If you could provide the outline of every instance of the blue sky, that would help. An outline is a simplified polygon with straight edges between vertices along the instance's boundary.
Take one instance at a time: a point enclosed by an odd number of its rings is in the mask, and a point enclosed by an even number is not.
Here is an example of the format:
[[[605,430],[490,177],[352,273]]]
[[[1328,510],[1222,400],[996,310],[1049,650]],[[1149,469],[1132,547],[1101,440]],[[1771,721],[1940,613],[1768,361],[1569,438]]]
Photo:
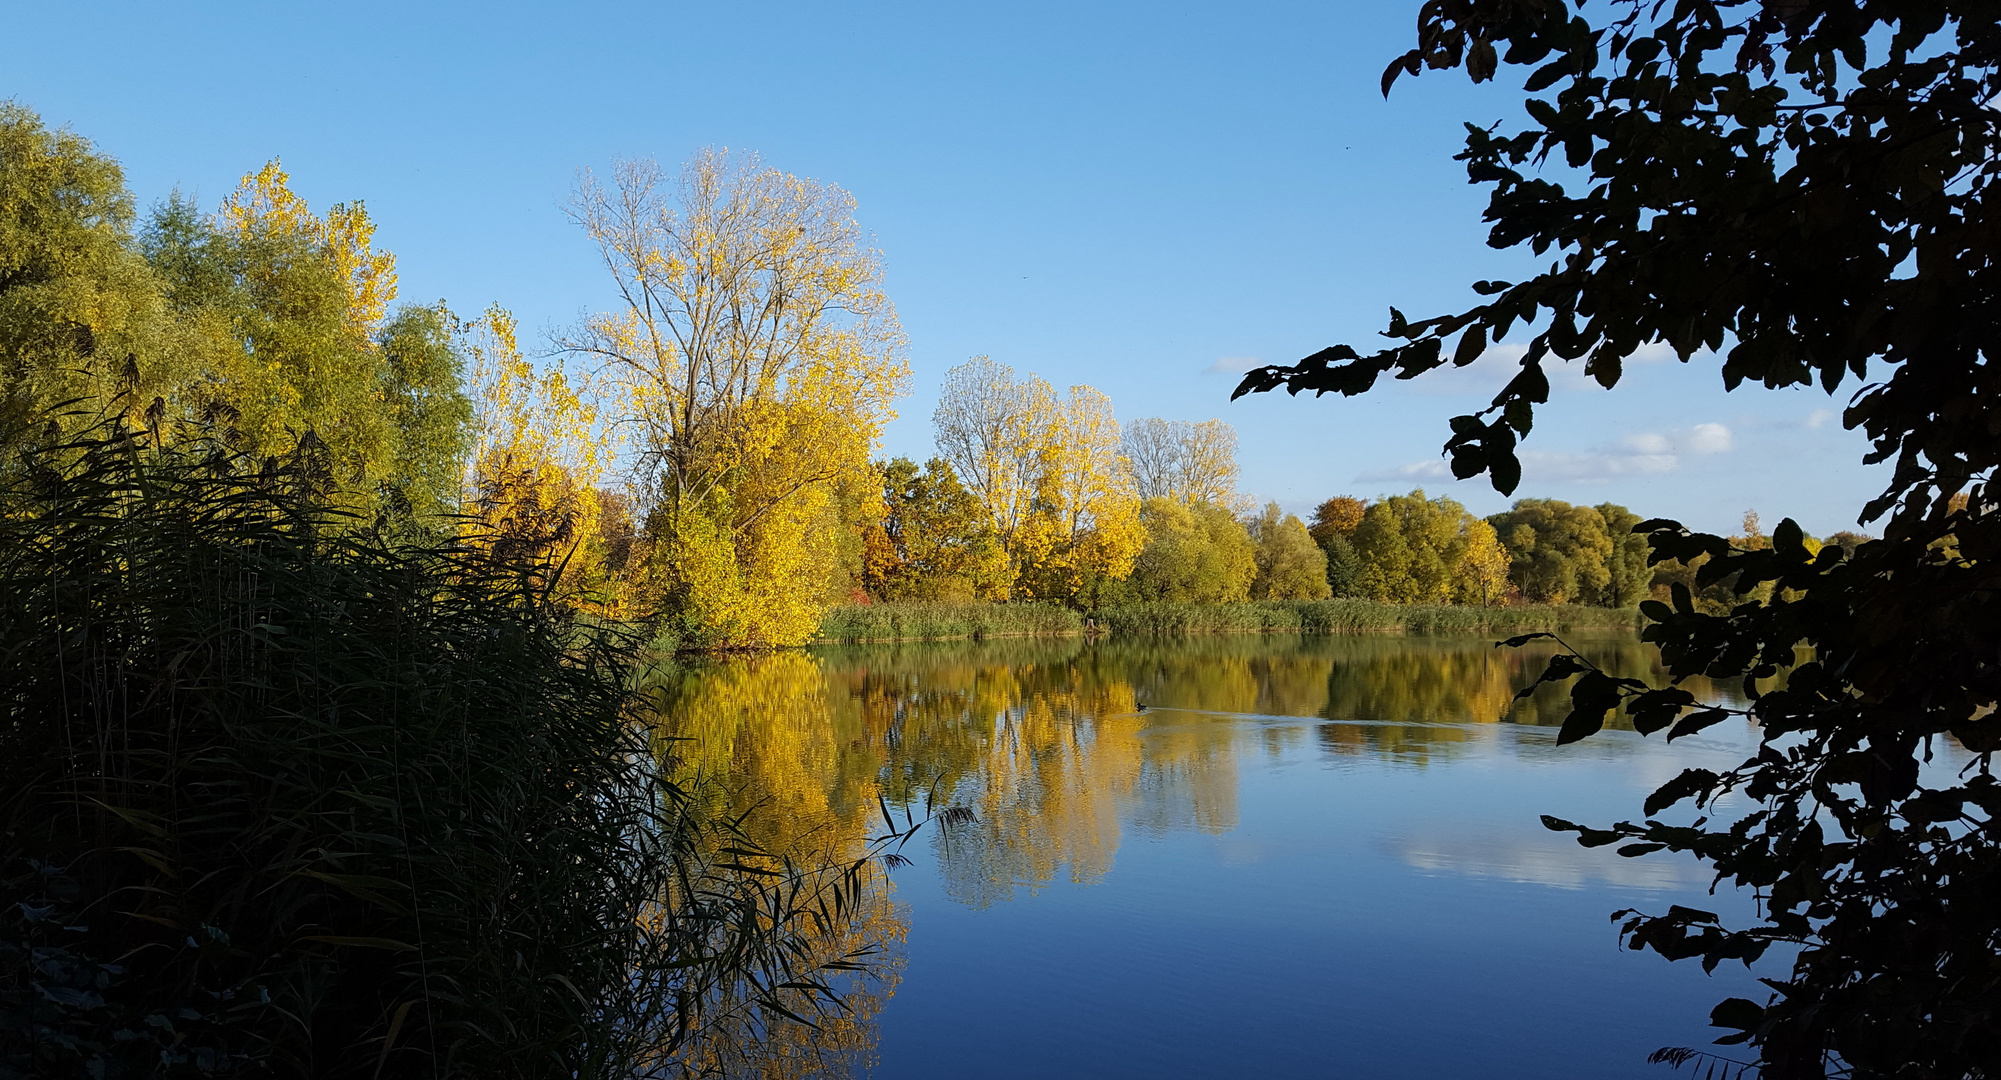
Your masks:
[[[1438,457],[1448,416],[1484,405],[1508,369],[1505,346],[1477,365],[1347,400],[1266,396],[1229,403],[1237,369],[1374,337],[1392,303],[1415,317],[1468,303],[1471,280],[1531,273],[1526,254],[1486,248],[1482,196],[1453,162],[1466,121],[1514,120],[1520,92],[1436,74],[1402,82],[1387,103],[1376,89],[1382,67],[1411,43],[1417,0],[1308,4],[450,4],[25,4],[9,15],[15,41],[72,42],[75,47],[12,51],[0,91],[119,158],[142,205],[179,187],[211,207],[245,173],[277,155],[313,206],[363,199],[399,262],[402,298],[473,312],[499,301],[537,341],[611,299],[587,241],[560,211],[577,168],[648,155],[672,166],[706,144],[758,151],[771,165],[848,188],[887,260],[889,289],[910,336],[914,391],[887,435],[887,452],[928,456],[936,388],[950,366],[981,353],[1059,384],[1088,383],[1110,394],[1121,417],[1226,418],[1240,433],[1244,489],[1302,512],[1329,494],[1446,493],[1484,514],[1506,505],[1483,481],[1452,482]],[[1609,394],[1565,376],[1526,448],[1522,495],[1614,502],[1709,529],[1733,529],[1746,508],[1823,533],[1846,527],[1887,477],[1858,465],[1866,444],[1838,423],[1847,393],[1723,391],[1714,361],[1654,359]]]

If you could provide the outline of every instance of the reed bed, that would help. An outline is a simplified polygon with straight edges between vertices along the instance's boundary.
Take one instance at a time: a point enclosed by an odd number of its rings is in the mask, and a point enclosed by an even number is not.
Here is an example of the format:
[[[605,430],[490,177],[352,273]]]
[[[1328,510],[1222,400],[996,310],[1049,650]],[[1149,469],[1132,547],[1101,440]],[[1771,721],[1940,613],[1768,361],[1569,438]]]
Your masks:
[[[615,628],[581,625],[545,603],[539,567],[501,564],[469,547],[395,539],[315,511],[314,478],[285,469],[251,471],[224,453],[156,451],[117,433],[0,462],[0,1030],[0,1076],[615,1077],[672,1075],[720,1001],[788,1017],[822,1003],[820,974],[853,958],[801,965],[808,925],[837,926],[863,869],[801,870],[755,849],[732,824],[698,818],[692,798],[664,782],[632,681],[636,644]]]
[[[1161,603],[1111,606],[1090,614],[1091,629],[1121,636],[1230,633],[1439,633],[1472,632],[1514,633],[1587,629],[1626,629],[1639,625],[1637,611],[1572,605],[1501,607],[1388,604],[1355,599],[1315,601],[1272,601],[1214,605]],[[885,604],[835,608],[823,621],[818,640],[827,643],[1019,636],[1065,636],[1086,634],[1086,616],[1044,604]]]
[[[1084,632],[1084,616],[1060,605],[1033,603],[972,603],[906,602],[840,606],[830,610],[822,621],[817,640],[828,642],[852,642],[1078,635]]]
[[[1384,632],[1389,633],[1520,632],[1629,628],[1637,625],[1637,611],[1570,605],[1555,606],[1483,607],[1444,605],[1398,605],[1355,599],[1315,601],[1271,601],[1221,605],[1167,604],[1128,605],[1106,608],[1097,614],[1099,625],[1117,634],[1277,633],[1322,634]]]

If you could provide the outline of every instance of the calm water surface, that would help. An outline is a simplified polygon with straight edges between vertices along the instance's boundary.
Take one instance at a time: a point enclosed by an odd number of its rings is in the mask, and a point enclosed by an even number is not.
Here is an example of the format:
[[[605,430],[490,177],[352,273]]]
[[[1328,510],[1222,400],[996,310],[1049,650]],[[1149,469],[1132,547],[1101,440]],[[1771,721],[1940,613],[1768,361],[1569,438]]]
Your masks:
[[[1724,996],[1763,996],[1749,974],[1619,951],[1611,911],[1683,904],[1744,918],[1748,898],[1710,895],[1698,866],[1663,854],[1628,860],[1540,828],[1541,813],[1597,824],[1638,816],[1642,797],[1684,767],[1735,765],[1753,741],[1729,723],[1671,745],[1618,730],[1560,749],[1553,740],[1565,703],[1549,694],[1509,708],[1550,650],[1495,650],[1491,638],[1357,636],[1034,641],[845,647],[701,664],[664,673],[657,691],[688,771],[728,780],[767,846],[802,853],[846,853],[881,828],[881,807],[967,806],[977,822],[920,831],[858,936],[883,947],[883,970],[817,1048],[777,1047],[762,1073],[885,1077],[1672,1077],[1643,1058],[1660,1045],[1707,1045],[1707,1010]],[[1657,674],[1648,651],[1629,635],[1582,641],[1585,653],[1625,674]]]

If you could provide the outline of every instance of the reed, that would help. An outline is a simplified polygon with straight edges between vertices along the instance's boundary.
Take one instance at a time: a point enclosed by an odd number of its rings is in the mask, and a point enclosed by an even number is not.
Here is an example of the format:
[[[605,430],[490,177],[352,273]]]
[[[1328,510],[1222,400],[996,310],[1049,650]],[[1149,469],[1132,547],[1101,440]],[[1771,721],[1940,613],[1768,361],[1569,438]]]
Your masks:
[[[219,451],[154,451],[115,431],[0,463],[0,1020],[0,1074],[102,1076],[233,1074],[395,1077],[629,1077],[668,1068],[722,1000],[806,1015],[821,1001],[819,970],[799,962],[810,923],[837,924],[863,866],[803,871],[757,850],[729,823],[701,819],[692,798],[664,782],[631,678],[638,645],[616,627],[583,625],[547,603],[541,567],[498,563],[470,546],[396,539],[315,510],[313,477],[285,468],[255,472]]]
[[[975,603],[903,602],[835,607],[824,617],[816,639],[828,642],[851,642],[1077,635],[1084,632],[1083,616],[1059,605],[1036,603]]]
[[[1626,629],[1638,625],[1637,611],[1572,605],[1504,607],[1388,604],[1354,599],[1315,601],[1272,601],[1214,605],[1165,603],[1118,605],[1090,614],[1096,629],[1118,636],[1231,633],[1417,633],[1565,631],[1579,629]],[[886,604],[834,608],[823,621],[817,640],[827,643],[997,637],[1081,635],[1086,632],[1085,615],[1041,604]]]

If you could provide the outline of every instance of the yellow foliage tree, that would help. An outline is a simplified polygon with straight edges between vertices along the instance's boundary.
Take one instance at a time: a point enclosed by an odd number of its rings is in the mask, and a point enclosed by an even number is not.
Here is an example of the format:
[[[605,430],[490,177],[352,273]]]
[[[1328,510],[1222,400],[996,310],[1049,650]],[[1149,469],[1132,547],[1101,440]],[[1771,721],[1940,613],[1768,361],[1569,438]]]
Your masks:
[[[463,533],[507,558],[549,564],[554,595],[609,618],[636,616],[640,598],[629,580],[635,545],[628,501],[602,486],[615,449],[594,405],[579,393],[561,367],[538,372],[519,350],[515,318],[496,304],[479,319],[455,325],[459,347],[472,361],[475,440],[466,471]]]
[[[461,384],[461,357],[453,350],[443,307],[406,307],[389,316],[396,285],[394,256],[374,248],[374,227],[361,203],[338,204],[319,216],[291,189],[289,178],[276,160],[251,173],[211,216],[177,195],[156,209],[141,246],[174,315],[173,349],[185,370],[176,387],[149,406],[149,420],[187,420],[260,457],[300,451],[334,503],[357,512],[357,521],[394,521],[429,529],[455,504],[469,412]]]
[[[631,432],[651,549],[651,571],[686,642],[703,647],[785,646],[810,639],[828,602],[842,599],[844,536],[860,525],[874,481],[869,455],[908,380],[902,331],[881,285],[881,260],[853,219],[853,199],[836,187],[764,168],[755,156],[708,149],[688,162],[674,186],[653,161],[620,162],[608,185],[584,172],[572,204],[572,216],[594,241],[621,299],[617,311],[590,318],[565,346],[592,363],[615,420]]]
[[[979,503],[1007,561],[1001,598],[1017,595],[1092,604],[1102,584],[1127,578],[1147,537],[1139,519],[1140,502],[1121,448],[1121,432],[1108,396],[1088,386],[1074,386],[1062,397],[1037,375],[1017,380],[1011,368],[981,356],[950,371],[934,417],[939,449]]]
[[[236,191],[222,201],[218,214],[220,226],[228,232],[291,235],[306,239],[326,252],[346,293],[345,310],[354,328],[364,336],[371,335],[379,326],[396,294],[397,279],[394,255],[371,247],[375,230],[362,202],[334,205],[323,218],[313,214],[305,201],[290,189],[290,177],[275,157],[257,171],[244,177]]]
[[[1050,420],[1040,516],[1053,526],[1036,595],[1094,606],[1101,586],[1128,578],[1147,538],[1139,517],[1140,503],[1121,449],[1121,432],[1108,396],[1088,386],[1073,386]]]
[[[1503,601],[1508,595],[1510,560],[1492,525],[1486,521],[1469,515],[1462,523],[1460,568],[1454,587],[1454,598],[1457,603],[1491,606]]]
[[[947,374],[933,418],[938,451],[985,512],[986,522],[1007,561],[993,599],[1010,599],[1023,568],[1039,562],[1053,538],[1048,521],[1037,522],[1037,500],[1049,471],[1052,448],[1048,421],[1056,409],[1056,393],[1047,382],[1033,375],[1017,381],[1011,368],[980,355],[956,367]]]
[[[1421,488],[1405,496],[1391,496],[1369,505],[1351,534],[1361,569],[1358,583],[1363,594],[1374,600],[1406,604],[1491,603],[1503,595],[1508,559],[1491,525],[1474,517],[1450,498],[1428,499]]]

